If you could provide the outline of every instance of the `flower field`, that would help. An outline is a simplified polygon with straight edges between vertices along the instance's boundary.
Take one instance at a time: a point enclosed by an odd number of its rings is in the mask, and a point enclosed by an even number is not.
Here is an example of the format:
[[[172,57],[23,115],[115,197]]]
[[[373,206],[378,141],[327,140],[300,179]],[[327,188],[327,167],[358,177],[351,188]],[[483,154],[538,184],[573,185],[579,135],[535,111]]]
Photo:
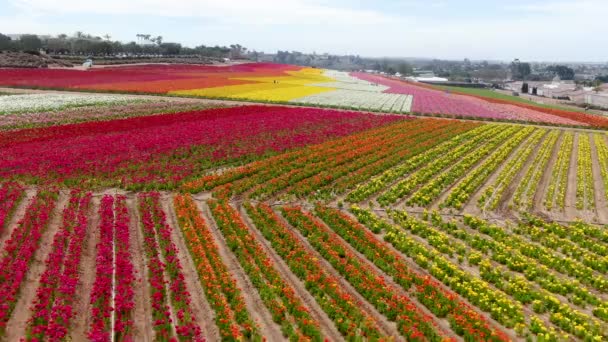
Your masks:
[[[358,113],[314,109],[248,106],[169,114],[14,131],[0,133],[0,171],[1,177],[26,180],[30,182],[43,183],[50,181],[68,185],[81,184],[116,186],[126,186],[132,188],[156,187],[163,188],[171,187],[194,174],[239,160],[253,159],[263,155],[318,142],[404,119],[399,116],[374,116]]]
[[[299,106],[249,105],[199,99],[139,97],[135,95],[49,95],[7,95],[2,98],[24,99],[21,103],[6,101],[17,108],[0,115],[0,340],[22,341],[608,341],[608,134],[600,130],[556,126],[602,126],[602,122],[456,94],[373,75],[264,64],[247,64],[230,67],[142,66],[91,70],[93,77],[80,81],[80,70],[0,70],[15,87],[39,81],[41,87],[145,92],[144,85],[183,95],[293,103]],[[547,125],[405,115],[411,112],[459,117],[462,110],[468,116],[490,119],[543,122]],[[117,77],[128,70],[130,77]]]
[[[608,118],[584,113],[539,107],[519,102],[441,91],[426,85],[405,82],[377,75],[358,72],[353,73],[268,63],[249,63],[229,66],[163,65],[145,65],[95,69],[87,71],[54,69],[50,70],[0,69],[0,86],[121,93],[134,93],[207,98],[242,101],[278,103],[395,113],[472,118],[495,121],[516,121],[545,123],[554,125],[608,127]],[[41,95],[41,99],[33,99],[41,109],[97,104],[104,101],[120,101],[119,98],[77,98],[59,100]],[[0,100],[0,115],[27,109],[29,95],[24,95],[22,100],[12,101],[3,96]]]

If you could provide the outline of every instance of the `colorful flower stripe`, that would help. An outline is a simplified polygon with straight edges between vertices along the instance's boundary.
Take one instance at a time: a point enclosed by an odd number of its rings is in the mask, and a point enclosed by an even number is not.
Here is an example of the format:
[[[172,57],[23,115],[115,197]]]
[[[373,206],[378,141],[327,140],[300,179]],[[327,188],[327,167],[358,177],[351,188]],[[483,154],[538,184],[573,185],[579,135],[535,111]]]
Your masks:
[[[414,144],[417,139],[425,136],[434,134],[433,130],[427,130],[433,125],[415,122],[411,131],[401,131],[387,136],[378,136],[374,139],[362,139],[355,145],[345,145],[350,148],[332,158],[326,156],[316,163],[306,165],[298,164],[292,172],[284,172],[282,176],[273,178],[270,182],[257,184],[250,195],[254,197],[267,198],[285,189],[295,196],[305,196],[323,186],[328,185],[336,178],[349,173],[349,168],[356,169],[358,165],[372,162],[403,150]],[[438,123],[445,128],[444,123]],[[439,127],[436,133],[441,133]],[[271,167],[276,170],[277,165]]]
[[[203,103],[187,102],[178,99],[169,101],[149,101],[138,103],[97,106],[79,107],[43,112],[8,114],[0,115],[0,130],[11,130],[51,126],[73,124],[82,122],[99,121],[106,121],[141,116],[183,112],[188,111],[202,110],[222,106],[218,105],[211,105]]]
[[[299,340],[304,338],[318,340],[320,335],[319,324],[310,315],[309,310],[304,304],[293,288],[287,283],[276,269],[266,252],[246,225],[237,211],[224,201],[213,200],[208,202],[213,216],[220,230],[226,239],[229,247],[236,256],[240,264],[245,271],[260,294],[263,302],[270,312],[275,322],[281,325],[282,331],[286,338]]]
[[[317,206],[315,211],[328,225],[331,229],[343,238],[353,247],[390,276],[407,291],[414,284],[413,291],[420,302],[424,305],[435,315],[440,318],[447,317],[450,322],[452,329],[467,340],[476,338],[481,340],[508,341],[507,335],[497,327],[493,327],[489,321],[462,300],[458,295],[446,290],[430,277],[415,271],[408,265],[404,257],[393,251],[388,247],[387,243],[383,242],[364,226],[337,210],[321,206]],[[351,210],[358,218],[361,223],[371,225],[375,233],[380,233],[382,227],[374,225],[374,221],[366,211],[352,205]]]
[[[444,141],[468,131],[472,130],[480,124],[477,123],[460,121],[451,123],[444,129],[434,128],[433,135],[417,137],[415,142],[406,148],[392,155],[387,156],[349,173],[343,176],[332,183],[320,188],[315,191],[321,194],[329,192],[336,194],[343,194],[349,190],[355,189],[358,185],[380,174],[405,160],[412,160],[417,156],[427,151],[435,148]],[[425,140],[426,136],[430,138]]]
[[[87,186],[124,186],[140,189],[146,187],[171,188],[184,179],[211,167],[216,167],[223,161],[244,159],[323,141],[399,120],[398,116],[376,116],[357,113],[314,109],[250,106],[152,116],[100,122],[0,133],[0,176],[30,180],[46,180],[70,185]]]
[[[415,84],[364,73],[353,73],[352,75],[358,78],[390,87],[386,92],[392,93],[414,95],[412,111],[416,113],[433,114],[446,114],[464,117],[535,122],[563,125],[608,127],[608,119],[599,116],[582,113],[547,108],[515,102],[472,95],[441,91],[420,83]]]
[[[452,135],[452,129],[458,129],[460,125],[443,124],[439,121],[434,126],[432,122],[414,131],[409,132],[405,136],[395,135],[396,139],[374,144],[370,142],[367,147],[373,149],[375,153],[368,155],[359,155],[343,164],[323,169],[312,177],[301,180],[287,188],[286,192],[300,198],[314,194],[315,198],[327,199],[344,191],[336,187],[338,179],[342,183],[357,184],[362,178],[359,172],[365,174],[371,163],[371,172],[382,170],[374,167],[378,163],[390,165],[413,156],[417,153],[429,149],[442,140]]]
[[[52,340],[61,340],[67,335],[70,321],[74,314],[72,304],[79,277],[78,271],[80,263],[80,258],[88,221],[88,211],[91,198],[91,194],[81,195],[78,190],[73,190],[68,205],[63,212],[63,222],[61,227],[54,237],[50,253],[45,262],[45,270],[41,277],[31,311],[32,315],[28,323],[26,335],[28,340],[42,340],[46,338]]]
[[[478,134],[466,134],[462,136],[454,138],[462,143],[451,145],[451,149],[447,151],[443,151],[431,150],[416,157],[412,167],[422,166],[420,168],[395,184],[391,186],[376,199],[381,205],[386,206],[394,203],[414,192],[419,186],[424,184],[432,179],[443,171],[456,163],[463,157],[477,155],[476,149],[493,141],[504,138],[514,131],[512,128],[496,125],[486,125],[477,130]],[[405,170],[401,170],[398,174],[413,170],[413,168],[408,168]],[[437,152],[445,153],[442,158],[437,158]]]
[[[381,313],[385,315],[389,320],[396,322],[400,333],[409,340],[419,340],[442,341],[448,339],[447,335],[437,326],[432,316],[426,314],[408,297],[400,293],[398,289],[389,283],[363,259],[350,251],[348,246],[340,240],[339,236],[331,231],[310,214],[304,212],[298,207],[283,207],[282,212],[291,225],[300,231],[317,251],[365,298]]]
[[[245,207],[254,224],[271,243],[274,249],[288,265],[293,273],[305,283],[307,289],[334,323],[340,333],[348,339],[359,337],[364,337],[371,339],[381,337],[376,323],[361,307],[360,303],[339,282],[302,243],[291,229],[284,224],[268,205],[264,204],[254,207],[246,202]]]
[[[474,128],[457,135],[446,141],[438,141],[439,145],[425,151],[422,151],[413,157],[405,160],[400,164],[393,168],[384,170],[381,174],[372,178],[366,183],[359,183],[356,187],[345,199],[352,203],[361,202],[369,198],[400,178],[418,168],[422,165],[436,159],[441,159],[441,155],[450,156],[452,149],[475,137],[477,135],[481,134],[486,130],[493,128],[489,125],[480,125],[482,126],[473,125]]]
[[[45,93],[43,94],[31,94],[4,96],[0,98],[0,116],[10,113],[32,113],[44,111],[61,110],[76,107],[81,107],[133,103],[149,101],[149,100],[137,98],[132,96],[119,95],[75,94],[51,93]]]
[[[231,339],[238,340],[239,338],[256,339],[258,334],[256,327],[247,309],[240,289],[230,274],[227,267],[220,257],[218,247],[207,224],[196,207],[192,198],[188,195],[176,195],[174,203],[180,227],[184,235],[188,249],[195,263],[199,278],[208,301],[216,313],[215,320],[220,332],[221,339]]]
[[[5,241],[0,262],[0,336],[4,334],[7,322],[10,317],[19,297],[19,294],[35,252],[38,250],[41,238],[48,225],[52,212],[55,207],[57,198],[57,192],[41,189],[37,195],[27,207],[24,218],[20,219],[8,240]]]
[[[22,198],[24,193],[23,189],[20,185],[16,183],[7,182],[0,184],[0,233],[2,233],[6,227],[13,214],[16,207]]]
[[[300,67],[274,64],[252,63],[225,67],[186,65],[155,65],[116,67],[87,70],[88,71],[59,69],[4,69],[0,70],[0,85],[70,89],[68,88],[91,89],[106,84],[115,84],[115,87],[106,87],[105,90],[118,91],[127,91],[135,87],[145,87],[148,83],[166,80],[174,82],[189,81],[195,84],[188,84],[188,88],[199,83],[188,79],[202,80],[200,84],[205,84],[208,78],[215,78],[213,85],[220,84],[224,85],[234,83],[228,78],[235,77],[273,77],[288,76],[287,71],[300,70]],[[175,85],[168,83],[165,92],[176,89]]]
[[[428,122],[419,120],[407,121],[403,120],[393,125],[387,125],[364,132],[328,141],[324,143],[310,146],[302,149],[259,160],[238,168],[233,169],[219,175],[209,175],[185,184],[182,189],[191,192],[198,192],[204,190],[208,190],[231,183],[231,189],[236,195],[249,190],[254,186],[270,180],[288,172],[297,172],[299,166],[303,163],[316,163],[335,158],[353,148],[360,148],[362,145],[361,141],[368,141],[372,139],[378,139],[386,135],[393,135],[400,130],[414,130],[417,126]]]
[[[146,241],[146,250],[150,263],[149,269],[150,273],[150,284],[154,292],[152,296],[154,302],[153,307],[156,312],[154,315],[157,334],[156,338],[161,340],[169,338],[173,335],[172,327],[174,327],[177,338],[182,341],[204,341],[200,327],[195,324],[196,320],[192,311],[190,294],[187,290],[181,264],[179,260],[177,248],[173,242],[171,236],[172,229],[166,222],[165,214],[160,205],[160,194],[156,192],[144,193],[139,194],[141,219]],[[172,322],[171,311],[176,316],[177,322]],[[166,303],[170,301],[171,309],[166,305],[163,309],[163,303]],[[160,261],[161,255],[164,260]]]
[[[446,200],[439,206],[444,207],[452,207],[460,210],[470,199],[474,193],[511,154],[520,144],[523,140],[529,137],[536,129],[532,127],[525,127],[513,135],[511,139],[498,148],[462,179],[449,191]]]

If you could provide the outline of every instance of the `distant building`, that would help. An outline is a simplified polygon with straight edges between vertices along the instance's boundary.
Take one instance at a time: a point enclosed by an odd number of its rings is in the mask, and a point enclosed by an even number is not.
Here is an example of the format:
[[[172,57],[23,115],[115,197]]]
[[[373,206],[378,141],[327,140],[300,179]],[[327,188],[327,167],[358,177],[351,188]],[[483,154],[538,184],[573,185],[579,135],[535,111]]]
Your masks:
[[[601,93],[597,94],[591,93],[584,96],[585,99],[585,103],[591,105],[606,108],[608,108],[608,93]]]

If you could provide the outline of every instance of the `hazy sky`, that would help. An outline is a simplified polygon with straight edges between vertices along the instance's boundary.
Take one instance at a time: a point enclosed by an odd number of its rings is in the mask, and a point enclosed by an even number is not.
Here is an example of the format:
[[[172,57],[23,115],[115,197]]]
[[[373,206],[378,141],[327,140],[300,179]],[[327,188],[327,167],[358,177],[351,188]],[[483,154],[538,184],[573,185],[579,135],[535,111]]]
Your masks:
[[[97,35],[110,34],[114,40],[128,41],[135,40],[137,32],[163,36],[165,41],[175,41],[189,46],[239,43],[252,49],[275,53],[277,49],[309,52],[343,54],[358,54],[363,56],[424,57],[459,59],[467,57],[473,59],[571,61],[608,61],[608,0],[508,0],[504,1],[484,0],[337,0],[331,1],[317,0],[79,0],[0,0],[0,33],[71,34],[78,30]]]

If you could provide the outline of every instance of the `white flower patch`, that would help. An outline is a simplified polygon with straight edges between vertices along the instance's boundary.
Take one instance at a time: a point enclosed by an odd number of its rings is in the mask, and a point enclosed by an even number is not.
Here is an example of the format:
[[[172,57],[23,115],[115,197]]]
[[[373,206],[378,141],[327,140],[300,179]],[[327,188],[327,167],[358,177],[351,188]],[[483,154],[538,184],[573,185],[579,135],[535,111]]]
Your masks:
[[[324,76],[331,78],[335,80],[334,82],[327,82],[321,83],[311,84],[311,86],[350,90],[364,91],[375,92],[382,92],[390,88],[389,87],[373,83],[351,76],[346,72],[331,70],[324,70]]]
[[[347,107],[365,110],[388,112],[408,113],[411,109],[412,99],[411,95],[384,93],[338,89],[338,90],[312,95],[295,99],[289,102],[295,103],[327,106],[332,106]]]
[[[31,94],[4,96],[0,96],[0,114],[14,113],[38,112],[75,107],[101,105],[120,104],[138,102],[142,102],[143,100],[134,98],[130,96],[117,95],[87,94],[59,94],[54,93],[50,94]]]

